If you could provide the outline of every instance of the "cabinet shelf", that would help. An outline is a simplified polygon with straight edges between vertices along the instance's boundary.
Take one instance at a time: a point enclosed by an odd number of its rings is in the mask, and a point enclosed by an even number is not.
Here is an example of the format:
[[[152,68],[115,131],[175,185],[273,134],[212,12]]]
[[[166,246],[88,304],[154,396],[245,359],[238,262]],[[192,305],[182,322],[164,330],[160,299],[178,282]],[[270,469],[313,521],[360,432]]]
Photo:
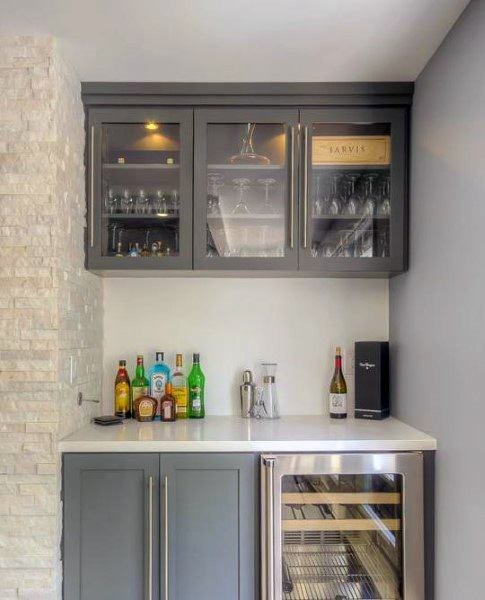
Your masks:
[[[392,168],[390,164],[386,165],[372,165],[337,164],[333,165],[311,165],[312,171],[343,171],[341,170],[350,171],[370,171],[368,172],[377,171],[388,171]]]
[[[167,214],[108,214],[104,214],[102,218],[107,218],[111,220],[132,221],[150,220],[155,221],[170,221],[179,219],[179,215]]]
[[[275,214],[228,214],[226,215],[208,215],[207,218],[208,221],[226,221],[231,220],[254,221],[267,221],[283,220],[285,215]]]
[[[379,531],[384,530],[397,531],[401,531],[401,523],[400,519],[381,519],[377,520],[369,519],[296,519],[282,520],[282,531],[293,531]]]
[[[149,163],[126,163],[122,164],[114,163],[103,163],[103,169],[116,170],[175,170],[179,169],[179,164],[171,164]]]
[[[254,170],[271,171],[281,171],[285,169],[285,165],[275,165],[271,164],[267,165],[235,164],[208,164],[207,169],[211,171],[216,170],[246,170],[250,171]]]
[[[390,216],[376,216],[340,215],[320,215],[318,216],[312,216],[311,218],[316,221],[334,221],[338,220],[361,221],[366,222],[370,220],[377,220],[386,221],[390,220]]]

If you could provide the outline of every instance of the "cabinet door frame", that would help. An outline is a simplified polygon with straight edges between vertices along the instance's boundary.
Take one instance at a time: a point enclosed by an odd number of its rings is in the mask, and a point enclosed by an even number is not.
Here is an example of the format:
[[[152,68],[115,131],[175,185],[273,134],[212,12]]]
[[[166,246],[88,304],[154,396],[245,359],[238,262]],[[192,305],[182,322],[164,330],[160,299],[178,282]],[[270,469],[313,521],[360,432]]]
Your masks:
[[[407,143],[408,111],[406,107],[331,107],[327,108],[300,108],[300,121],[303,132],[307,132],[306,138],[302,141],[300,157],[301,173],[305,173],[305,143],[307,148],[307,200],[304,196],[304,183],[302,174],[300,185],[300,223],[299,270],[305,272],[319,272],[328,276],[341,274],[342,276],[374,274],[380,277],[399,273],[407,269],[408,184],[408,147]],[[389,123],[391,127],[391,204],[390,229],[390,257],[352,258],[337,257],[333,258],[312,258],[310,244],[304,247],[304,228],[307,227],[307,240],[311,239],[310,217],[307,203],[311,197],[312,134],[311,129],[314,122],[369,123]]]
[[[263,108],[239,107],[241,108],[221,107],[208,109],[195,107],[194,115],[194,269],[214,271],[248,271],[259,270],[292,272],[298,270],[298,212],[297,208],[298,174],[298,108],[267,107]],[[212,123],[256,123],[281,124],[285,125],[286,141],[286,160],[287,180],[285,203],[286,210],[285,257],[206,257],[207,196],[207,126]],[[293,144],[290,142],[293,135]]]
[[[91,270],[138,271],[191,270],[192,265],[193,155],[193,112],[192,108],[114,107],[112,108],[90,108],[88,113],[87,150],[87,196],[88,200],[87,213],[87,268]],[[102,124],[107,123],[142,123],[149,120],[180,124],[180,191],[181,207],[179,217],[179,254],[175,256],[133,258],[125,257],[103,256],[101,243],[102,235]]]
[[[161,494],[160,542],[161,586],[161,597],[167,600],[181,600],[177,591],[175,538],[177,534],[176,529],[177,491],[175,481],[175,475],[178,470],[187,470],[202,471],[207,470],[238,471],[239,494],[238,506],[233,508],[238,511],[239,546],[238,550],[239,566],[238,596],[233,600],[255,600],[259,594],[259,455],[247,453],[221,454],[196,453],[161,454],[160,470]],[[168,525],[168,541],[165,534],[165,525]],[[210,600],[200,595],[198,600]],[[165,576],[168,572],[168,582]]]
[[[145,507],[144,524],[144,554],[138,559],[143,561],[144,582],[143,599],[149,597],[148,590],[149,566],[148,562],[149,550],[149,532],[150,528],[149,507],[152,506],[152,594],[153,600],[159,597],[160,585],[159,569],[160,559],[159,521],[160,455],[153,453],[107,453],[79,454],[74,453],[63,455],[63,490],[62,494],[63,510],[62,556],[63,566],[63,599],[68,600],[80,600],[82,587],[81,572],[81,528],[82,506],[81,473],[87,470],[122,470],[144,469],[144,503]],[[149,495],[149,480],[151,476],[153,485],[151,503]],[[119,525],[123,527],[123,518],[120,514]]]

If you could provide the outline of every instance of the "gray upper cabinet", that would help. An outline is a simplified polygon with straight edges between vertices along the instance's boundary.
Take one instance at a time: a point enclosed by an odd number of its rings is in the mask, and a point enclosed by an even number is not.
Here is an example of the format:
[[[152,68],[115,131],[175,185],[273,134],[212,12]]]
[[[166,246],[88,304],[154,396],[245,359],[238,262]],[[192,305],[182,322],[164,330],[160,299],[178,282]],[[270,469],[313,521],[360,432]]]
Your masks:
[[[401,272],[406,268],[406,226],[407,220],[406,197],[406,109],[373,107],[375,108],[339,108],[305,109],[300,111],[302,176],[300,190],[300,246],[299,269],[306,272],[361,274],[389,274]]]
[[[63,473],[63,499],[64,517],[63,540],[63,561],[64,565],[63,596],[65,600],[154,600],[159,597],[159,470],[160,458],[158,454],[73,454],[64,456]]]
[[[189,109],[135,108],[97,108],[89,111],[88,135],[88,219],[87,260],[89,268],[96,271],[191,269],[192,265],[192,164],[193,142],[192,137],[193,111]]]
[[[194,212],[194,265],[195,269],[224,270],[298,270],[297,226],[297,190],[298,180],[297,141],[298,109],[273,108],[223,108],[216,109],[196,109],[195,114]]]
[[[258,572],[259,558],[258,550],[259,542],[257,510],[258,503],[257,490],[258,465],[256,456],[247,454],[169,454],[161,457],[162,485],[165,491],[162,500],[163,510],[162,545],[164,581],[162,598],[166,600],[213,600],[217,598],[228,600],[257,600],[259,596]]]
[[[87,108],[87,171],[88,211],[87,268],[108,276],[139,271],[194,270],[201,274],[285,274],[292,276],[390,277],[407,269],[408,216],[407,212],[409,112],[412,98],[413,84],[390,83],[358,84],[126,84],[83,84],[83,98]]]

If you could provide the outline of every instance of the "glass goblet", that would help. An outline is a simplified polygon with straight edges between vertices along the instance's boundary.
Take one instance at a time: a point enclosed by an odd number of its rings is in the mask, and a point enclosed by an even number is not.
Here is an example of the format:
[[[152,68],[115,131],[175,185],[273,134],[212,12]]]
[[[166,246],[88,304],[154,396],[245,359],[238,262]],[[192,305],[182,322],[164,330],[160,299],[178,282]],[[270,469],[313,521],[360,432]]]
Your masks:
[[[262,184],[265,189],[265,198],[261,208],[262,208],[262,214],[274,214],[275,210],[269,199],[269,190],[270,186],[272,186],[277,183],[276,179],[272,178],[264,178],[262,179],[258,179],[258,183]]]
[[[232,212],[234,214],[250,214],[250,211],[247,206],[245,198],[244,198],[246,190],[247,190],[251,181],[247,178],[237,178],[232,180],[235,185],[239,195],[239,199]]]

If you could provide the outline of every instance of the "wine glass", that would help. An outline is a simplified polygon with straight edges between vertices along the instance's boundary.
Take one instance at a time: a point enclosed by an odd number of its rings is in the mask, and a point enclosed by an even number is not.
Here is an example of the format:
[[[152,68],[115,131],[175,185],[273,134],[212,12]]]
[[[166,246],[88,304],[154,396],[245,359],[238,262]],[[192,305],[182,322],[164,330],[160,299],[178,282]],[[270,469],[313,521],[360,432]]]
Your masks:
[[[248,188],[251,181],[247,178],[234,178],[233,181],[239,193],[239,199],[232,212],[234,214],[250,214],[248,207],[244,198],[245,192]]]
[[[381,199],[378,208],[378,216],[385,217],[389,217],[391,212],[390,193],[390,177],[389,175],[385,177],[382,183],[382,190]]]
[[[165,196],[162,191],[163,190],[158,189],[156,193],[156,201],[155,199],[156,212],[158,216],[166,216],[167,214],[167,204]]]
[[[265,199],[262,205],[262,214],[274,214],[275,212],[274,208],[269,199],[269,187],[273,185],[277,182],[275,178],[265,178],[261,179],[258,179],[258,183],[262,184],[265,188]]]
[[[141,214],[146,214],[148,211],[149,200],[144,190],[140,188],[136,201],[136,208],[138,213]]]
[[[363,211],[364,216],[372,217],[375,216],[377,207],[379,200],[375,191],[375,186],[374,184],[378,176],[377,174],[373,173],[366,175],[365,181],[366,183],[366,190]]]
[[[359,195],[356,190],[356,181],[359,179],[360,175],[356,173],[351,173],[346,176],[349,183],[350,189],[350,193],[344,208],[343,213],[350,216],[355,216],[359,214],[361,209],[361,203]]]
[[[123,213],[128,214],[132,212],[133,208],[133,198],[128,188],[124,188],[122,192],[121,201],[121,209]]]
[[[116,211],[118,202],[118,198],[115,196],[114,191],[112,188],[110,188],[105,198],[105,210],[110,214],[114,214]]]
[[[341,209],[341,201],[339,191],[339,183],[341,179],[341,174],[334,174],[332,177],[332,189],[329,201],[328,212],[329,215],[336,216],[340,213]]]

